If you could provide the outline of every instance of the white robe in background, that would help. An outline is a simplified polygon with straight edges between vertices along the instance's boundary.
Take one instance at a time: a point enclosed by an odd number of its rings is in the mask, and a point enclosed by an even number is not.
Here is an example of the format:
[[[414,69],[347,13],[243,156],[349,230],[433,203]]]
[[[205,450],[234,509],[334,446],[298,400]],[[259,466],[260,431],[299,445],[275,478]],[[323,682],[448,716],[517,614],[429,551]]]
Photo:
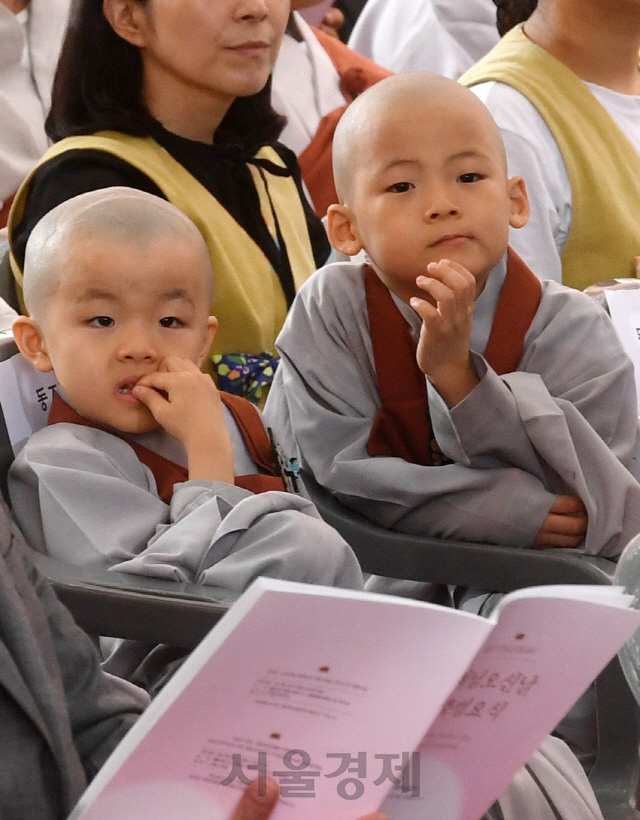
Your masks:
[[[278,139],[298,155],[305,150],[315,135],[321,120],[328,114],[346,104],[346,100],[340,89],[340,76],[332,61],[309,26],[299,13],[293,12],[294,23],[300,37],[299,41],[290,33],[285,34],[272,75],[272,105],[277,112],[287,117],[287,124]]]
[[[456,79],[489,51],[499,40],[496,24],[496,9],[492,0],[368,0],[359,17],[349,40],[349,47],[396,73],[427,71]]]
[[[532,544],[558,493],[580,496],[590,517],[584,549],[587,553],[615,557],[640,529],[640,485],[628,470],[638,438],[637,405],[632,364],[624,353],[607,315],[585,295],[551,282],[543,282],[541,303],[526,337],[519,371],[499,377],[482,358],[507,265],[504,259],[490,274],[486,288],[477,301],[471,343],[473,363],[481,382],[465,399],[450,411],[432,386],[428,386],[433,432],[443,452],[456,463],[428,468],[393,457],[369,457],[366,449],[371,427],[380,406],[369,333],[361,266],[345,262],[325,267],[305,284],[295,301],[277,343],[281,361],[265,410],[267,420],[290,453],[296,446],[302,466],[346,504],[384,527],[415,534],[526,547]],[[395,300],[416,335],[421,320],[406,304]]]
[[[44,129],[44,121],[50,105],[52,83],[66,25],[70,0],[30,0],[26,9],[16,16],[0,2],[0,204],[14,193],[24,178],[49,145]]]
[[[509,242],[528,266],[542,278],[562,282],[562,264],[561,255],[572,227],[573,195],[567,168],[559,147],[550,129],[534,105],[522,93],[507,85],[496,81],[471,86],[471,91],[486,105],[500,129],[507,155],[509,176],[520,175],[525,179],[531,212],[527,225],[520,229],[511,229]],[[585,84],[640,154],[640,96],[623,94],[592,83]],[[612,275],[604,269],[601,277],[604,281]]]

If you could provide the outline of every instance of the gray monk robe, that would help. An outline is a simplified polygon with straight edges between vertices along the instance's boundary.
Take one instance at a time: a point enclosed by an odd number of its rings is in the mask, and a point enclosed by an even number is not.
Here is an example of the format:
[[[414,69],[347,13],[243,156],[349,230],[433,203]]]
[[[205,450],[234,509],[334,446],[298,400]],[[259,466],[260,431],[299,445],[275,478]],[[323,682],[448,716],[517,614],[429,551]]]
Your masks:
[[[355,555],[337,533],[321,520],[313,505],[296,494],[279,491],[254,493],[244,488],[253,480],[268,481],[252,458],[239,423],[225,405],[225,417],[233,445],[236,475],[245,479],[240,487],[217,481],[187,480],[186,455],[180,444],[163,430],[133,437],[131,443],[78,417],[76,423],[58,422],[34,433],[18,456],[9,473],[9,489],[14,514],[32,548],[81,566],[101,566],[132,573],[211,585],[239,593],[258,575],[347,587],[361,587],[362,579]],[[165,457],[179,483],[157,489],[164,476],[155,475],[138,454],[146,449]],[[255,407],[243,402],[255,414]]]
[[[525,547],[531,545],[558,494],[575,494],[583,500],[590,518],[584,549],[589,553],[615,557],[640,529],[640,486],[628,469],[639,435],[633,367],[619,343],[608,316],[584,294],[544,281],[539,306],[524,339],[523,353],[516,371],[499,376],[488,364],[484,356],[506,272],[506,258],[495,267],[476,303],[471,341],[471,359],[481,383],[451,411],[427,379],[427,387],[432,433],[448,463],[436,467],[412,463],[396,456],[369,456],[368,447],[372,426],[382,405],[373,358],[362,267],[351,262],[329,265],[313,276],[299,292],[277,343],[282,360],[264,414],[287,449],[297,449],[301,464],[345,503],[383,526],[405,532]],[[422,321],[409,306],[392,297],[416,342]]]
[[[147,704],[148,698],[143,692],[125,682],[101,672],[93,646],[31,563],[23,540],[4,506],[0,505],[0,815],[3,820],[64,820],[90,780]]]

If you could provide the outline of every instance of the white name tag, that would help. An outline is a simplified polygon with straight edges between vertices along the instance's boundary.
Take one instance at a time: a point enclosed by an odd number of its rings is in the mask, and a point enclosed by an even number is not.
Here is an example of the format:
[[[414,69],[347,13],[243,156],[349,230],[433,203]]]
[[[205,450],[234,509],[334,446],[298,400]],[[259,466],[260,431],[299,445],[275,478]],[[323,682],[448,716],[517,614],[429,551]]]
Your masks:
[[[604,291],[612,321],[622,345],[634,364],[637,395],[640,403],[640,289],[605,289]]]
[[[32,433],[46,425],[51,406],[53,391],[56,385],[56,379],[53,372],[43,373],[37,370],[18,353],[5,361],[0,362],[0,397],[11,397],[10,401],[3,400],[2,405],[5,422],[14,453],[16,456]]]

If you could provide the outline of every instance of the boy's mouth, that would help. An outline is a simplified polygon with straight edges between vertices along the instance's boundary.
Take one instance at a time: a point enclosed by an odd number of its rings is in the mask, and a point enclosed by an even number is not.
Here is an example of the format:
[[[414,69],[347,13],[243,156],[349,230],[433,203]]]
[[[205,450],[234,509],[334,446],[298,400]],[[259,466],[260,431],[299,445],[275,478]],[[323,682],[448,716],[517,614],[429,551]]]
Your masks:
[[[124,395],[131,394],[134,388],[138,382],[141,376],[137,376],[128,379],[119,384],[117,388],[117,392]]]
[[[438,247],[447,245],[451,245],[462,244],[471,238],[467,235],[459,234],[453,234],[444,236],[432,243],[430,247]]]
[[[117,389],[117,393],[123,395],[131,395],[135,386],[137,385],[139,379],[135,379],[135,380],[128,382],[119,385]],[[164,398],[168,400],[168,393],[165,391],[158,388],[152,388]]]

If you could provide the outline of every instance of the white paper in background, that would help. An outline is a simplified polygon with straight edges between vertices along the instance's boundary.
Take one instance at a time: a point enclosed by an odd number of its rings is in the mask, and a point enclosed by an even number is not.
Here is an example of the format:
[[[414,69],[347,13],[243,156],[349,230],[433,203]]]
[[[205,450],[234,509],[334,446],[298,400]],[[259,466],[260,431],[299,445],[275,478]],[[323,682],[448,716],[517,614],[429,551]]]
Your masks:
[[[635,370],[635,379],[637,395],[640,403],[640,289],[605,289],[604,292],[615,329],[625,350],[633,362]]]
[[[0,397],[2,397],[2,408],[10,442],[16,456],[32,433],[46,425],[51,405],[53,390],[56,385],[56,379],[53,372],[42,373],[31,366],[19,353],[0,363]],[[7,397],[11,397],[11,401],[7,401]]]
[[[299,13],[301,14],[309,25],[316,26],[320,26],[328,10],[333,4],[333,0],[322,0],[324,1],[312,7],[305,9],[301,9]]]

